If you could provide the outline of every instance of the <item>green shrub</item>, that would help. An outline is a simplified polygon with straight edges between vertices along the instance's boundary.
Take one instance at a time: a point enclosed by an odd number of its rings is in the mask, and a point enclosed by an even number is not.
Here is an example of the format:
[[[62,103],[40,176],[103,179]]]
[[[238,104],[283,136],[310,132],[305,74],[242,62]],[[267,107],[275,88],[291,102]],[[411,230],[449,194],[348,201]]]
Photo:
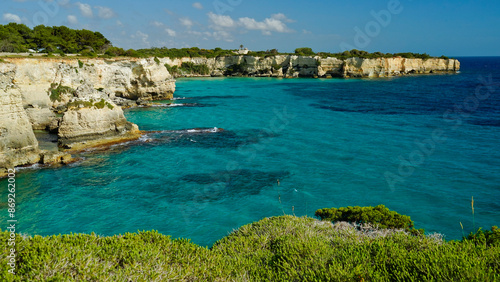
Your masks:
[[[154,57],[154,61],[157,62],[155,63],[159,65],[160,63],[160,59],[159,61],[158,57]]]
[[[80,52],[80,54],[81,56],[93,58],[97,57],[97,54],[94,52],[88,49],[86,49]]]
[[[180,68],[183,72],[191,74],[195,74],[206,75],[210,74],[210,72],[209,68],[206,64],[202,64],[198,65],[191,62],[183,62]]]
[[[464,240],[469,240],[477,244],[489,246],[500,246],[500,230],[497,226],[493,226],[490,230],[484,231],[480,228],[476,233],[471,232]]]
[[[229,75],[238,74],[243,75],[248,74],[248,64],[245,62],[237,64],[235,64],[231,65],[226,68],[225,75]]]
[[[181,74],[180,73],[180,71],[178,66],[170,66],[169,64],[165,64],[165,66],[170,74],[175,75]]]
[[[78,62],[79,68],[83,68],[84,64],[82,61],[78,60]]]
[[[315,216],[319,217],[321,220],[336,221],[343,221],[359,223],[370,223],[378,225],[379,228],[392,228],[408,230],[414,226],[414,224],[410,217],[405,215],[401,215],[394,211],[391,211],[383,205],[379,205],[375,207],[361,207],[357,206],[353,207],[330,208],[320,209],[315,212]]]
[[[103,99],[102,98],[99,102],[93,103],[95,102],[91,99],[88,101],[77,100],[67,104],[67,108],[70,109],[74,108],[78,109],[82,107],[88,108],[95,107],[98,109],[102,109],[106,107],[113,110],[114,106],[113,105]]]
[[[409,236],[403,232],[395,232],[374,236],[357,231],[338,229],[330,223],[306,217],[280,216],[265,219],[243,226],[215,243],[210,249],[196,245],[185,239],[173,239],[155,231],[141,232],[105,237],[92,234],[76,234],[41,237],[37,235],[32,237],[16,235],[16,276],[7,274],[8,264],[0,263],[0,272],[6,281],[204,281],[497,281],[500,270],[500,247],[479,245],[467,240],[446,242],[432,237],[421,237]],[[11,233],[0,231],[0,242],[6,246]],[[1,257],[8,257],[9,248],[0,248]]]
[[[67,108],[70,109],[75,108],[79,109],[81,107],[89,107],[89,108],[93,106],[93,101],[84,101],[78,100],[76,101],[70,102],[67,104]]]
[[[141,53],[135,50],[131,49],[130,49],[125,52],[126,57],[127,56],[132,57],[144,57]]]
[[[282,69],[282,66],[279,64],[273,64],[272,67],[275,71],[276,70]]]
[[[106,107],[110,109],[113,109],[114,108],[113,105],[112,105],[103,99],[100,99],[102,100],[94,105],[99,109],[104,109],[102,108]]]
[[[122,56],[126,53],[124,49],[112,46],[113,47],[109,47],[105,52],[105,55],[112,56],[110,57],[118,56]]]
[[[295,53],[296,55],[305,56],[313,56],[317,54],[312,50],[313,49],[306,47],[302,47],[304,48],[299,48],[295,49]]]
[[[67,86],[63,86],[60,84],[53,83],[52,85],[51,83],[51,87],[49,90],[50,96],[50,100],[54,102],[55,101],[61,101],[61,95],[64,94],[70,94],[74,93],[75,90],[72,88]]]

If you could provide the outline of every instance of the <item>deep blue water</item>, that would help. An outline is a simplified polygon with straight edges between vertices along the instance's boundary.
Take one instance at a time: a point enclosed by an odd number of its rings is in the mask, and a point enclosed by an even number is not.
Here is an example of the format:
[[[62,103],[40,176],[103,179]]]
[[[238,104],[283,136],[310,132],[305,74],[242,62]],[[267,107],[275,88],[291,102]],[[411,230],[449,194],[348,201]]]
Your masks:
[[[18,231],[29,234],[90,233],[108,235],[154,229],[174,237],[184,237],[202,245],[209,245],[240,226],[266,217],[287,214],[313,216],[316,209],[327,207],[383,204],[392,209],[411,216],[417,227],[445,234],[447,239],[458,239],[462,236],[461,221],[467,233],[473,230],[470,197],[474,196],[475,226],[489,227],[500,223],[500,58],[460,58],[462,69],[459,74],[412,76],[386,79],[298,79],[234,78],[178,79],[175,96],[181,98],[170,103],[185,105],[174,107],[137,108],[126,111],[126,116],[143,130],[152,131],[140,141],[114,147],[108,151],[83,153],[83,160],[73,165],[56,169],[25,170],[17,176]],[[4,179],[0,184],[0,217],[4,223],[7,218],[6,202],[7,183]],[[487,89],[477,77],[492,83]]]

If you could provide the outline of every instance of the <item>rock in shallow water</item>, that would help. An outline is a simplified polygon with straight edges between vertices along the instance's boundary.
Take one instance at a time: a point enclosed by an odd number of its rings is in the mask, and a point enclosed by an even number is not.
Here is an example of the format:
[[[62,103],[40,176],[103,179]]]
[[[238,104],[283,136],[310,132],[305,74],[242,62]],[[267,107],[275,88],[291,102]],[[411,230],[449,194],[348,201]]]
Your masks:
[[[63,117],[60,124],[58,133],[59,141],[59,145],[64,147],[73,149],[98,145],[100,140],[103,142],[115,142],[121,139],[131,139],[140,137],[140,133],[138,127],[134,124],[127,121],[121,108],[116,106],[111,109],[107,107],[100,109],[94,107],[92,108],[72,109],[66,112]]]

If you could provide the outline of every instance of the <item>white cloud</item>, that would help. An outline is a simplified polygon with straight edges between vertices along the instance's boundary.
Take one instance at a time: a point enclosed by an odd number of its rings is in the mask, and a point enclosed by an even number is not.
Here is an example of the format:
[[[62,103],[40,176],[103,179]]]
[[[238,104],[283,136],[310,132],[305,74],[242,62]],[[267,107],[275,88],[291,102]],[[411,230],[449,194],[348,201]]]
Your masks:
[[[245,30],[257,30],[261,31],[265,35],[270,35],[274,32],[283,33],[291,32],[294,31],[287,27],[286,23],[295,22],[292,20],[287,18],[284,14],[280,13],[271,15],[271,17],[267,18],[262,21],[258,21],[253,18],[245,17],[234,20],[228,15],[218,15],[211,12],[207,14],[211,23],[210,28],[211,28],[217,31],[224,31],[223,35],[218,34],[220,38],[224,38],[225,41],[229,36],[226,34],[232,29],[241,28]]]
[[[88,4],[86,4],[78,2],[76,4],[78,7],[82,15],[89,18],[93,17],[93,12],[91,6]]]
[[[173,30],[169,28],[166,28],[165,30],[169,36],[174,37],[176,36],[176,31]]]
[[[69,6],[70,2],[69,0],[58,0],[57,3],[62,6],[67,7]]]
[[[296,22],[293,20],[288,18],[282,13],[278,13],[276,14],[272,14],[271,17],[273,19],[279,20],[284,22],[291,23]]]
[[[20,24],[22,22],[20,17],[17,15],[9,13],[5,13],[4,15],[3,13],[3,21],[12,22],[14,22]]]
[[[163,23],[156,21],[152,21],[150,24],[157,27],[163,27],[164,25]]]
[[[249,30],[259,30],[266,35],[270,35],[272,31],[282,33],[291,31],[282,20],[274,18],[267,18],[260,22],[252,18],[245,17],[239,19],[239,23],[245,28]]]
[[[189,18],[185,17],[186,18],[180,18],[179,20],[182,25],[188,27],[186,28],[190,28],[194,24]]]
[[[123,23],[119,20],[117,20],[116,23],[117,26],[123,26]]]
[[[149,48],[151,45],[148,39],[149,39],[149,35],[144,33],[140,31],[137,31],[136,33],[130,36],[132,39],[136,39],[136,38],[141,40],[143,44],[144,47]]]
[[[217,40],[223,40],[228,42],[232,42],[234,41],[230,33],[225,31],[215,31],[217,32],[213,32],[212,36]]]
[[[105,19],[109,19],[115,16],[115,15],[114,11],[110,8],[101,6],[97,6],[95,7],[98,11],[98,14],[99,18]]]
[[[210,22],[212,23],[215,28],[216,29],[227,28],[231,28],[235,26],[235,21],[229,16],[225,15],[221,15],[215,14],[212,12],[208,13],[208,14]]]
[[[67,19],[70,24],[78,24],[78,20],[76,16],[74,15],[69,15],[68,14]]]
[[[201,10],[203,9],[203,5],[199,2],[196,2],[192,4],[193,7],[197,9]]]
[[[188,31],[188,34],[194,35],[198,37],[204,36],[203,38],[204,40],[208,40],[208,38],[213,38],[216,40],[223,40],[228,42],[232,42],[234,41],[230,33],[226,31],[221,31],[215,31],[211,32],[205,31],[206,32],[194,31]]]

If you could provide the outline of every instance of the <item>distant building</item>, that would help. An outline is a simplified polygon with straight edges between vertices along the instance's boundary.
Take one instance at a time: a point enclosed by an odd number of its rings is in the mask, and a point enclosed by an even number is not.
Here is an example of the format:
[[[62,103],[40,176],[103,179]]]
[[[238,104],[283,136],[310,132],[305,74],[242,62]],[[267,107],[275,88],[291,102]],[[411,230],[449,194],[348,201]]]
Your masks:
[[[242,55],[246,55],[251,51],[247,49],[249,48],[245,48],[243,49],[238,50],[236,51],[232,51],[236,54]]]

